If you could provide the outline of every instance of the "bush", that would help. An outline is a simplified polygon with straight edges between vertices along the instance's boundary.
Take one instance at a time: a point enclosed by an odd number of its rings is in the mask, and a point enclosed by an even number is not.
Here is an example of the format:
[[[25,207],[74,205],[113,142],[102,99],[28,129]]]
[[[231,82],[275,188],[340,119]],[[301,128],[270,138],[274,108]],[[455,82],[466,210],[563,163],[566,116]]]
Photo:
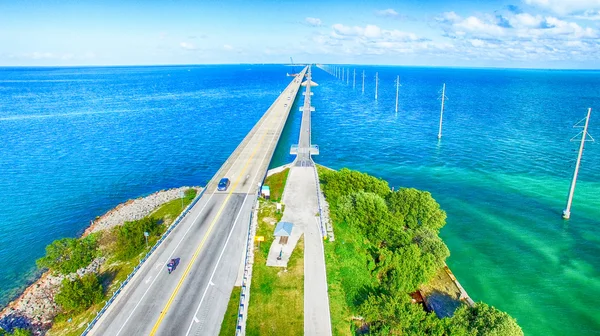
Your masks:
[[[402,188],[395,192],[390,191],[387,182],[358,172],[343,169],[339,172],[331,171],[320,172],[323,190],[331,208],[332,221],[339,227],[347,227],[356,242],[365,242],[368,254],[364,263],[351,263],[336,248],[336,257],[346,263],[339,269],[351,268],[354,277],[370,277],[374,280],[372,284],[363,285],[357,294],[355,288],[351,288],[344,279],[335,279],[339,274],[331,274],[333,284],[338,281],[346,295],[350,295],[352,299],[347,302],[353,312],[363,316],[371,335],[506,335],[511,336],[522,335],[522,331],[513,319],[507,314],[481,304],[473,308],[460,308],[454,318],[440,319],[434,314],[424,312],[420,305],[411,304],[409,295],[431,279],[444,264],[450,252],[437,233],[445,225],[446,215],[430,193],[410,188]]]
[[[374,193],[382,197],[385,197],[391,192],[387,182],[369,175],[357,171],[353,171],[345,168],[338,172],[334,171],[326,171],[321,174],[320,178],[323,190],[327,197],[329,202],[336,204],[340,197],[361,191]]]
[[[98,255],[97,246],[97,235],[90,235],[82,239],[66,238],[55,241],[46,247],[46,255],[36,261],[39,268],[47,268],[54,272],[64,274],[69,274],[75,272],[80,268],[88,266],[91,261]]]
[[[103,288],[99,281],[97,275],[93,273],[89,273],[82,277],[71,281],[68,278],[63,280],[60,292],[55,297],[55,302],[61,306],[67,313],[83,311],[92,305],[101,301],[103,297]]]
[[[146,245],[146,239],[143,232],[148,232],[150,237],[158,237],[163,233],[164,227],[160,224],[159,220],[153,217],[147,217],[137,221],[125,222],[122,226],[114,228],[117,232],[116,255],[122,259],[128,259],[140,253]]]
[[[459,308],[451,319],[452,323],[449,327],[449,332],[453,335],[500,336],[522,336],[523,332],[517,323],[515,319],[510,316],[506,313],[499,310],[482,302],[478,302],[474,307],[463,306]]]
[[[433,198],[429,192],[421,191],[411,188],[402,188],[397,191],[388,194],[386,198],[390,212],[394,215],[403,220],[405,226],[411,229],[416,229],[420,227],[427,227],[437,232],[445,225],[446,213],[442,210],[437,202]]]
[[[32,336],[32,332],[30,330],[26,329],[18,328],[14,328],[12,332],[10,332],[0,329],[0,336]]]

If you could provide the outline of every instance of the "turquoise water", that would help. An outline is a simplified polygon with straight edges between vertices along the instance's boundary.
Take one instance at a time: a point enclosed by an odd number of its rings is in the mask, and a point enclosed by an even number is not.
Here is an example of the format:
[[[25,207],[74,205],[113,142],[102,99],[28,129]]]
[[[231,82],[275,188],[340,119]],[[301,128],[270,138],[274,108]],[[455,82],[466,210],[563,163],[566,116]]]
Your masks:
[[[441,232],[452,254],[447,262],[474,300],[487,302],[515,316],[528,335],[591,335],[600,331],[600,183],[597,172],[600,161],[600,146],[587,143],[570,221],[561,220],[578,145],[568,140],[579,132],[571,126],[585,116],[588,107],[599,107],[600,72],[583,71],[501,70],[437,68],[357,67],[367,73],[365,95],[360,93],[360,82],[355,90],[323,71],[314,69],[314,80],[321,85],[314,89],[313,142],[320,145],[321,154],[315,161],[334,168],[350,167],[387,179],[393,187],[406,186],[429,190],[448,213],[448,224]],[[205,184],[290,80],[283,75],[291,69],[276,65],[92,68],[0,68],[0,256],[6,265],[0,271],[0,298],[3,303],[25,284],[34,271],[34,260],[42,255],[44,246],[54,239],[81,233],[92,219],[123,201],[167,187]],[[271,167],[290,162],[289,147],[297,141],[301,115],[294,106]],[[443,138],[438,143],[439,91],[444,81],[448,86]],[[394,113],[395,75],[401,75],[400,112]],[[600,136],[600,117],[592,113],[590,133]],[[374,100],[374,71],[380,72],[379,101]]]

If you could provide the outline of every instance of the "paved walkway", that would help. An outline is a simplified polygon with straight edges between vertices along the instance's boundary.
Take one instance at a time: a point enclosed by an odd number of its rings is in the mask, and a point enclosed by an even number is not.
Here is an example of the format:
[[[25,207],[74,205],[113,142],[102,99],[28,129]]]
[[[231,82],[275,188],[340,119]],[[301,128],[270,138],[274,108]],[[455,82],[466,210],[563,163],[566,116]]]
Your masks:
[[[316,182],[314,167],[304,167],[294,166],[290,169],[283,197],[285,209],[282,221],[294,223],[294,228],[288,244],[296,244],[301,234],[304,233],[304,334],[312,336],[325,335],[331,335],[331,326],[323,245],[323,241],[319,224]],[[278,256],[280,249],[280,244],[274,244],[269,254],[274,253],[274,257]],[[289,255],[284,247],[283,257],[289,259]]]

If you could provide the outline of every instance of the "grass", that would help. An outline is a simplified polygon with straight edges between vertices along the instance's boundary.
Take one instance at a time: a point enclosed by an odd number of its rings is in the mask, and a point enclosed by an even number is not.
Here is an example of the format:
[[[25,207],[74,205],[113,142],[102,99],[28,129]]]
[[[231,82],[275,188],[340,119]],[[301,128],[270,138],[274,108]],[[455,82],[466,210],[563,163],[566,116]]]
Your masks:
[[[289,260],[287,269],[266,266],[266,260],[273,237],[274,223],[279,221],[281,214],[276,214],[274,203],[261,201],[261,206],[259,213],[257,235],[265,236],[265,241],[261,243],[260,248],[255,242],[255,256],[249,308],[246,332],[247,336],[264,335],[304,335],[304,248],[303,237],[299,240]]]
[[[330,241],[324,244],[329,296],[332,330],[333,335],[353,335],[353,316],[357,315],[356,308],[357,304],[364,296],[364,289],[375,284],[369,271],[368,246],[361,234],[354,231],[344,222],[331,218],[334,227],[335,241]],[[318,172],[320,176],[327,173],[330,169],[317,165]],[[335,205],[330,204],[332,211]]]
[[[289,167],[280,172],[267,177],[265,180],[264,185],[270,186],[270,197],[272,201],[277,202],[281,201],[281,199],[289,173]]]
[[[114,252],[111,247],[114,243],[116,239],[114,231],[103,231],[99,241],[100,247],[107,260],[102,266],[99,272],[99,275],[105,289],[105,296],[104,300],[108,300],[139,263],[140,259],[146,254],[160,237],[149,237],[149,247],[144,249],[138,254],[126,260],[120,260],[114,256]],[[104,301],[94,305],[82,312],[74,314],[59,314],[54,320],[52,327],[47,333],[48,336],[57,335],[73,336],[79,335],[84,331],[88,324],[104,306]],[[166,203],[149,215],[160,220],[166,225],[170,225],[175,218],[182,212],[181,199],[177,199]],[[184,208],[193,200],[197,193],[195,189],[187,189],[184,195]]]
[[[159,208],[152,213],[151,216],[158,219],[162,219],[165,225],[170,225],[181,212],[185,207],[191,203],[196,196],[197,192],[195,189],[187,189],[184,194],[183,203],[181,198],[176,199],[168,202],[164,204]]]
[[[333,335],[352,335],[352,331],[351,327],[353,323],[352,318],[355,314],[355,308],[357,300],[361,298],[364,288],[373,284],[373,280],[368,269],[368,263],[366,246],[361,237],[350,230],[346,223],[336,223],[335,229],[336,237],[335,241],[325,244],[325,254],[329,295],[332,329]]]
[[[234,287],[231,295],[223,321],[221,325],[220,336],[228,336],[235,335],[237,322],[238,311],[241,291],[241,287]]]

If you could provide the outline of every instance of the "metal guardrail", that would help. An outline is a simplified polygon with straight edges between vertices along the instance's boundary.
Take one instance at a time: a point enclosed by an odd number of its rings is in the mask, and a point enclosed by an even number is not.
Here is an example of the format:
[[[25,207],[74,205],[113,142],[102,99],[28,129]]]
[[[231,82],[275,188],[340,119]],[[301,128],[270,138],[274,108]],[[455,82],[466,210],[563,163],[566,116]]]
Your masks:
[[[174,221],[160,238],[134,269],[124,281],[122,282],[120,287],[115,291],[110,299],[106,301],[105,306],[99,311],[94,319],[89,323],[87,328],[83,331],[81,335],[84,336],[88,334],[114,301],[124,288],[130,281],[145,262],[173,230],[183,219],[187,215],[191,209],[201,198],[207,189],[206,186]]]
[[[249,229],[248,230],[248,234],[244,259],[244,272],[240,294],[240,300],[238,308],[238,313],[236,323],[236,336],[240,336],[245,334],[246,317],[244,313],[249,302],[252,271],[252,266],[254,258],[254,238],[256,234],[257,226],[253,225],[254,213],[256,209],[257,200],[260,193],[260,188],[259,188],[253,211],[251,212]],[[267,171],[262,181],[266,179],[268,172]],[[258,215],[255,219],[258,220]]]
[[[320,224],[322,236],[323,240],[327,235],[326,229],[324,225],[323,210],[322,206],[321,205],[321,195],[319,178],[317,169],[316,165],[311,157],[311,161],[313,162],[313,167],[315,175],[317,189],[316,187],[317,196],[318,208],[319,210]]]

